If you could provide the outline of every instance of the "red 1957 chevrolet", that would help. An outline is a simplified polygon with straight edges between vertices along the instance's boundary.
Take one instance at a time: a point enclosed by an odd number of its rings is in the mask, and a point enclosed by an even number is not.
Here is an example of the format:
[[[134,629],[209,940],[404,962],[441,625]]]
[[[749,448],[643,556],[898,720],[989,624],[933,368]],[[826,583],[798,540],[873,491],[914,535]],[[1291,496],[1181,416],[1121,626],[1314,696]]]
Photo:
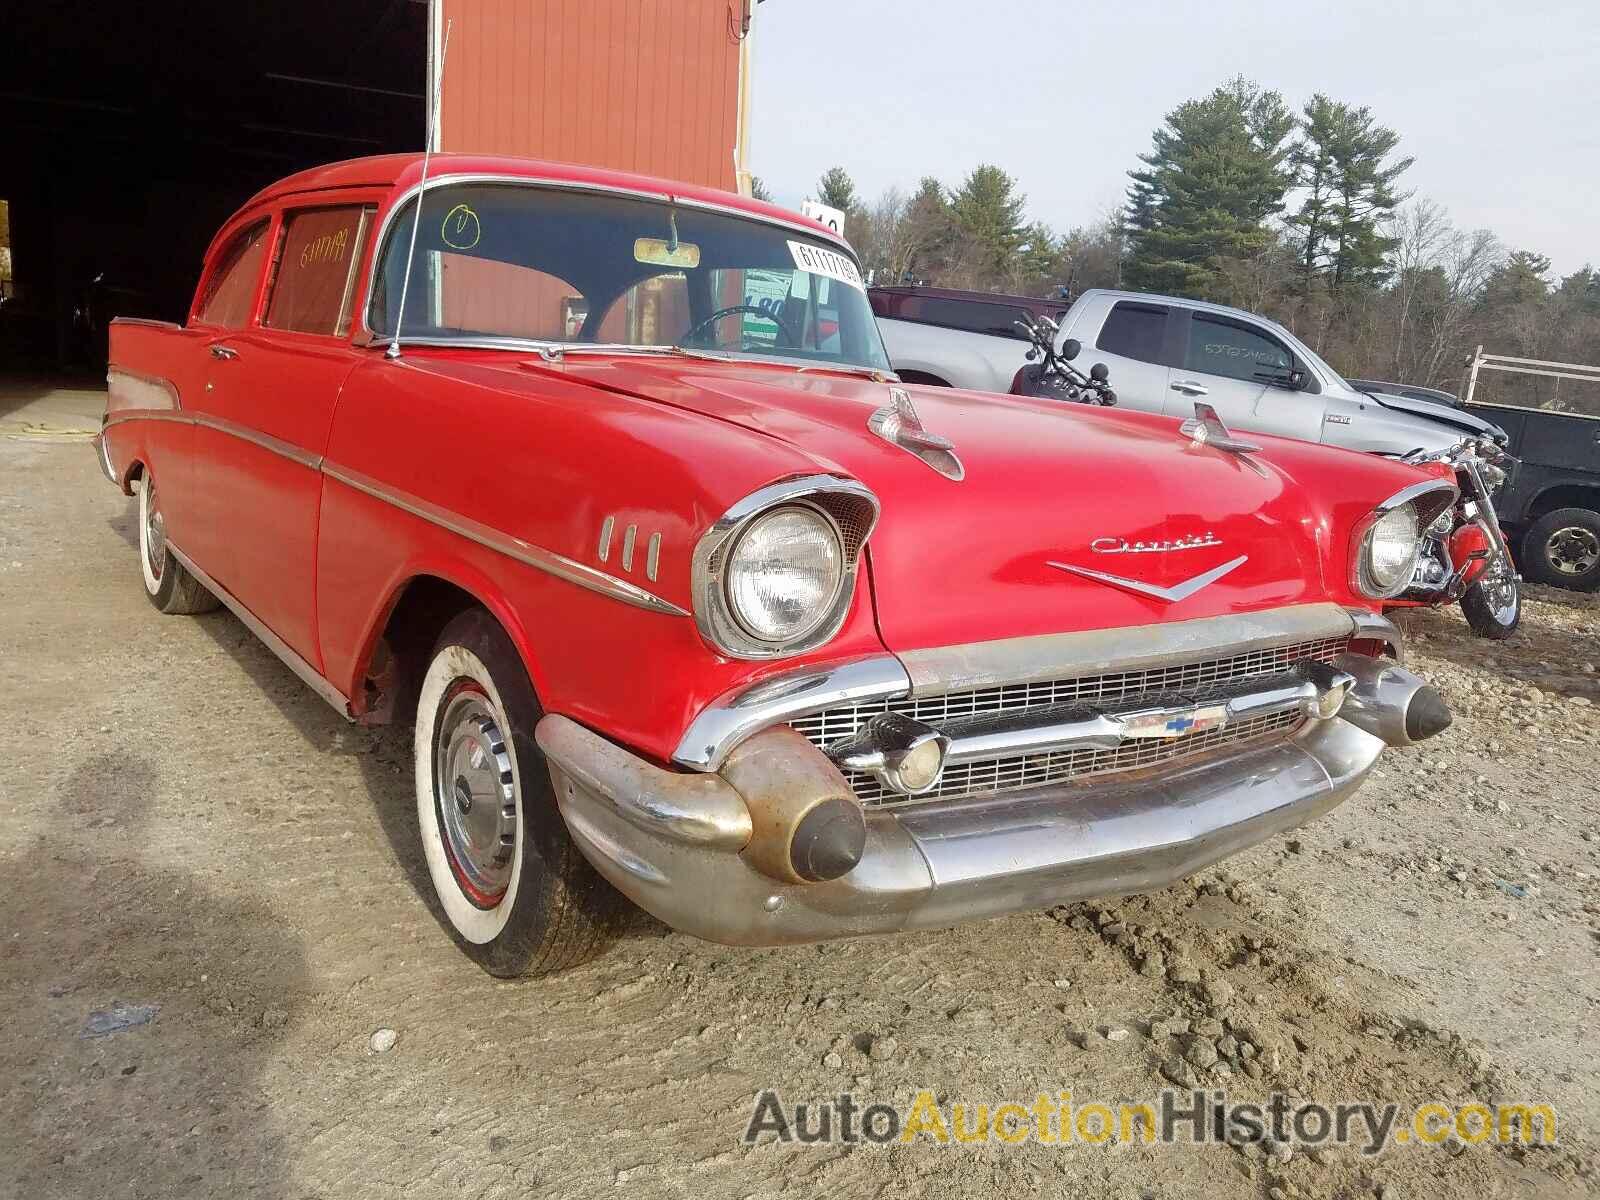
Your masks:
[[[497,975],[559,970],[594,952],[636,903],[677,929],[722,942],[764,946],[908,929],[1158,887],[1333,807],[1360,783],[1383,749],[1434,735],[1450,721],[1439,694],[1399,665],[1400,637],[1377,609],[1410,578],[1420,531],[1455,499],[1451,480],[1391,461],[1288,441],[1237,442],[1206,412],[1194,421],[900,384],[889,369],[851,248],[812,220],[723,192],[569,165],[459,156],[394,156],[347,162],[293,176],[253,198],[216,236],[185,325],[117,321],[100,455],[107,477],[139,501],[144,588],[162,613],[195,613],[223,602],[319,694],[356,721],[414,720],[419,833],[442,910],[464,948]]]

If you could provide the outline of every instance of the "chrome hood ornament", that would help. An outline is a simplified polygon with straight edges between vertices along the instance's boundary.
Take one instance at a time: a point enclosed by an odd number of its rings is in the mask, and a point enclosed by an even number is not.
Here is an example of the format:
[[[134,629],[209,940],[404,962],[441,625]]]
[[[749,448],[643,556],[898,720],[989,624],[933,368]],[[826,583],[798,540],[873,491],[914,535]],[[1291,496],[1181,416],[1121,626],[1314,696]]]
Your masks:
[[[890,386],[890,402],[873,412],[868,421],[869,430],[886,441],[916,456],[941,475],[953,481],[961,481],[964,477],[964,467],[949,439],[926,431],[908,393],[902,387]]]
[[[1243,454],[1260,451],[1261,446],[1234,437],[1224,424],[1213,406],[1205,402],[1197,401],[1194,406],[1196,414],[1194,418],[1184,421],[1180,427],[1180,432],[1191,437],[1194,444],[1203,445],[1238,454]]]

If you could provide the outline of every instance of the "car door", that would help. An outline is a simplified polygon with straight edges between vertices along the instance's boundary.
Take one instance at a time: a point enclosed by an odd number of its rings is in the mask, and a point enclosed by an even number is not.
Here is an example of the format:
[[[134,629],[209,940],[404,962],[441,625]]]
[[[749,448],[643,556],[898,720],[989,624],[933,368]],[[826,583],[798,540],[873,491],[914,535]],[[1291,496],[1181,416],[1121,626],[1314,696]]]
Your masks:
[[[1169,372],[1167,410],[1172,415],[1193,416],[1195,400],[1207,401],[1229,427],[1317,442],[1322,438],[1324,407],[1320,393],[1305,389],[1318,387],[1314,376],[1283,341],[1266,327],[1228,314],[1185,309],[1178,314],[1180,352]]]
[[[1096,363],[1106,363],[1110,384],[1117,396],[1118,406],[1156,413],[1164,411],[1170,349],[1170,306],[1142,301],[1115,300],[1097,324],[1091,312],[1084,321],[1074,321],[1073,331],[1097,329],[1092,346],[1085,343],[1072,365],[1087,374]]]
[[[233,542],[219,505],[220,481],[229,471],[234,448],[231,440],[210,424],[217,369],[230,352],[226,340],[250,327],[258,305],[273,229],[271,218],[264,214],[252,218],[223,242],[222,249],[208,267],[186,328],[194,334],[191,352],[199,357],[192,367],[196,385],[181,396],[182,407],[193,422],[187,431],[190,460],[181,483],[180,503],[165,502],[174,544],[208,575],[220,582],[230,577]],[[181,523],[172,519],[181,512]]]
[[[357,272],[374,206],[359,202],[287,209],[273,228],[274,253],[258,321],[218,340],[204,426],[227,447],[217,458],[224,468],[214,473],[215,503],[230,543],[222,583],[249,612],[307,662],[321,671],[315,620],[316,538],[322,487],[321,466],[341,386],[366,353],[351,346],[349,332]]]

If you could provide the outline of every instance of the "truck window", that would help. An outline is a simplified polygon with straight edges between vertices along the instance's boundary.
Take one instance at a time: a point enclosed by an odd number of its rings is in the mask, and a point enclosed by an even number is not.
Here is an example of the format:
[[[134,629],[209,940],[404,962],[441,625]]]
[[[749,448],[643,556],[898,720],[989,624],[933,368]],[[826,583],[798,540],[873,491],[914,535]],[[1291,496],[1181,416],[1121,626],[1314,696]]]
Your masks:
[[[370,209],[359,205],[294,211],[286,215],[264,321],[267,328],[326,335],[342,335],[348,332],[355,275]]]
[[[247,325],[264,255],[268,222],[264,220],[237,235],[224,252],[206,285],[205,291],[196,310],[196,320],[201,323],[228,328],[241,328]]]
[[[1019,307],[997,303],[928,296],[911,296],[901,301],[893,315],[897,319],[987,335],[1019,339],[1025,337],[1012,323],[1028,316],[1027,310]]]
[[[1162,362],[1162,349],[1166,331],[1167,309],[1155,306],[1118,302],[1113,308],[1102,327],[1096,342],[1096,348],[1113,354],[1143,362],[1158,364]]]
[[[1293,357],[1282,344],[1263,331],[1242,323],[1197,312],[1192,315],[1185,364],[1189,370],[1253,382],[1267,382],[1271,376],[1284,374],[1293,369]]]

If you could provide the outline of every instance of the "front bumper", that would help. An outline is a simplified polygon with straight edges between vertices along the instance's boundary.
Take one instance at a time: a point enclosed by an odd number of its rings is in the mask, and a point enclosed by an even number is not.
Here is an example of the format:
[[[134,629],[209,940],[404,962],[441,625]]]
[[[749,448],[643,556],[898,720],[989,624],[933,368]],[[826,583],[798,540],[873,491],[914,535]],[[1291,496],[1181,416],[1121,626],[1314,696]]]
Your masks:
[[[849,936],[948,926],[967,920],[1161,888],[1206,866],[1328,811],[1355,791],[1386,743],[1343,718],[1310,721],[1292,738],[1187,763],[1179,769],[1096,778],[933,805],[867,813],[866,848],[853,871],[824,883],[782,883],[751,866],[743,852],[753,828],[738,793],[717,774],[679,774],[654,767],[565,717],[551,715],[538,725],[537,738],[548,758],[562,815],[582,852],[617,889],[668,925],[710,941],[751,946],[802,943]]]

